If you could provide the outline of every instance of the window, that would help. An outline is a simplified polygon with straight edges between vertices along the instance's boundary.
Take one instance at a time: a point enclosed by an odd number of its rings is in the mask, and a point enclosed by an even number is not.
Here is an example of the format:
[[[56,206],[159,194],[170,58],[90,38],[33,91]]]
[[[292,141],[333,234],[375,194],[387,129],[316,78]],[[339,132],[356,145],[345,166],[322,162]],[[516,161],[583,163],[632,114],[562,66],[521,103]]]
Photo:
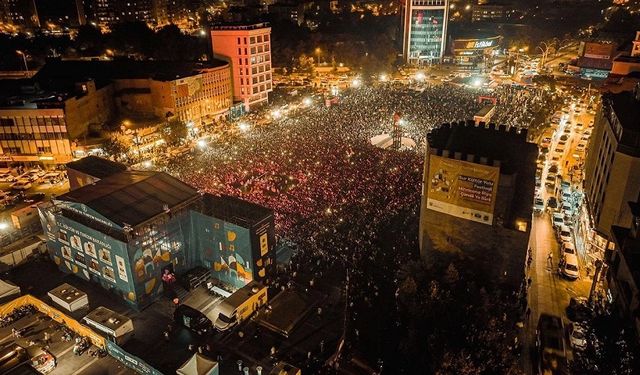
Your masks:
[[[257,39],[258,43],[261,43],[263,40],[262,36],[258,36]]]
[[[269,41],[269,35],[264,35],[264,40],[265,42]]]
[[[239,65],[242,65],[242,58],[239,58],[238,61]]]
[[[238,48],[238,55],[240,55],[242,50],[241,48]]]
[[[12,118],[0,118],[0,126],[11,126],[15,125],[14,119]]]
[[[241,44],[241,39],[239,36],[237,39],[237,44]]]
[[[40,153],[51,153],[52,151],[51,147],[37,147],[37,152]]]
[[[256,43],[256,38],[254,37],[250,37],[250,44],[252,44]]]
[[[251,47],[251,54],[255,54],[256,52],[256,47]]]

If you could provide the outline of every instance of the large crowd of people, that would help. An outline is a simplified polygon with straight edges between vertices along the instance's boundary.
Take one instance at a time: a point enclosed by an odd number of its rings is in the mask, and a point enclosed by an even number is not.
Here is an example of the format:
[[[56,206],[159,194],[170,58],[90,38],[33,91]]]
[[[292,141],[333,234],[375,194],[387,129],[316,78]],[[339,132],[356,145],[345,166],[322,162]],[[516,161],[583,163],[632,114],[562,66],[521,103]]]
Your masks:
[[[208,144],[188,156],[167,160],[166,171],[205,192],[235,196],[274,209],[277,236],[301,250],[295,253],[289,270],[307,279],[325,276],[333,270],[347,270],[351,273],[350,316],[354,320],[359,310],[371,308],[378,297],[394,301],[398,271],[417,252],[417,220],[421,185],[424,141],[429,130],[442,123],[471,118],[484,105],[478,99],[479,95],[495,95],[499,101],[513,107],[499,111],[502,121],[521,119],[526,122],[527,111],[521,107],[530,105],[537,96],[523,91],[510,92],[506,89],[490,93],[453,86],[429,86],[413,87],[383,85],[349,89],[341,94],[338,103],[327,107],[318,98],[282,113],[269,124],[243,126],[243,130],[215,138]],[[418,144],[417,150],[384,150],[371,145],[370,137],[391,131],[396,112],[402,120],[402,131]],[[353,338],[359,335],[357,325],[347,335]],[[380,231],[391,225],[399,227],[392,231]],[[399,237],[389,238],[390,233],[401,233]],[[395,305],[386,303],[389,309]]]

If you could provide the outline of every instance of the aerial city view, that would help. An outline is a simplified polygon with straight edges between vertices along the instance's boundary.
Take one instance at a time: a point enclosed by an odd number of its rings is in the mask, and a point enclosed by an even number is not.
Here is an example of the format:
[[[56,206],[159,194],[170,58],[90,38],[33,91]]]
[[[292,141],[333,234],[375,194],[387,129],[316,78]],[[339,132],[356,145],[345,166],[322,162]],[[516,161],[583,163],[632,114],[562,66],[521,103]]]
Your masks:
[[[150,0],[0,0],[0,374],[108,375],[508,375],[640,375],[640,0]]]

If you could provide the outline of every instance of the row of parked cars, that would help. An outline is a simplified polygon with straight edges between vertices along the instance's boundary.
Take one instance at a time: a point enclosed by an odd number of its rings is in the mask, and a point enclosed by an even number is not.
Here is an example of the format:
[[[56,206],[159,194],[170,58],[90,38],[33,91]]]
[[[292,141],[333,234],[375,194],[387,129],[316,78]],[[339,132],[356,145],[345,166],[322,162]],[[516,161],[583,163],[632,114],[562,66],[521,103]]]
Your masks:
[[[0,174],[0,183],[10,183],[9,187],[13,190],[27,190],[31,188],[34,183],[41,182],[53,184],[63,181],[66,177],[66,173],[63,171],[48,171],[38,168],[29,170],[19,175],[14,174],[12,170],[3,170]]]

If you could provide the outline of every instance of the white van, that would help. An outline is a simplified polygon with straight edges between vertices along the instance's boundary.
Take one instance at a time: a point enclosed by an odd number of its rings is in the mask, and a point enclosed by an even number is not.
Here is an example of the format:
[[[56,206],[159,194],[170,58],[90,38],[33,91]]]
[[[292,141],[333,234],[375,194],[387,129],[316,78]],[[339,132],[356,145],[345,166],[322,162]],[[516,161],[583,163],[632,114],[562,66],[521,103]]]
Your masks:
[[[215,318],[213,322],[215,329],[222,331],[228,330],[237,324],[247,319],[261,307],[267,303],[267,288],[258,282],[252,282],[239,289],[230,296],[221,302],[215,309],[214,314]]]

